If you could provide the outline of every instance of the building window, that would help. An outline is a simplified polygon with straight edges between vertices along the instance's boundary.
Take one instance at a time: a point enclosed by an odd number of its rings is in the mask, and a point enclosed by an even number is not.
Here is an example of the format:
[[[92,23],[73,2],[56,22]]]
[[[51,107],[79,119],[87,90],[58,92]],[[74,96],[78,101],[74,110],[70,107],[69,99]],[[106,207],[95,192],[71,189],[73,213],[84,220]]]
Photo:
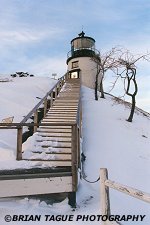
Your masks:
[[[79,61],[76,61],[72,62],[72,69],[79,67],[78,62]]]
[[[77,79],[78,77],[78,72],[72,72],[70,78],[73,79]]]

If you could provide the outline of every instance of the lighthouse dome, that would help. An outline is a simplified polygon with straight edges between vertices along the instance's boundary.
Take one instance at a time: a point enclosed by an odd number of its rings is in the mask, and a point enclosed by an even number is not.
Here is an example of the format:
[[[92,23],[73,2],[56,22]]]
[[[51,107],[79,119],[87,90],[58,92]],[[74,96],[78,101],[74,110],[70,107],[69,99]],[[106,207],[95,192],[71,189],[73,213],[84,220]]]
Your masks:
[[[68,52],[67,61],[67,65],[69,61],[70,60],[75,57],[92,57],[99,53],[95,48],[95,41],[92,37],[86,36],[85,37],[85,33],[83,31],[79,34],[77,35],[79,36],[71,40],[71,51]]]

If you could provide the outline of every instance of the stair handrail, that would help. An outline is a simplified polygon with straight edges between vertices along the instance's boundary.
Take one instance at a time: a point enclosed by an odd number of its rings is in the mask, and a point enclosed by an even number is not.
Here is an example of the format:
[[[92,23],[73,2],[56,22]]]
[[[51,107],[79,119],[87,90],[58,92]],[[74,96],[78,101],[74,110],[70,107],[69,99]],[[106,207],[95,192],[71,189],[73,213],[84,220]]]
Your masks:
[[[38,103],[25,117],[20,123],[24,123],[30,118],[32,114],[36,112],[36,111],[39,107],[42,103],[43,105],[44,100],[46,100],[49,95],[50,97],[50,95],[57,86],[60,85],[61,82],[64,77],[65,79],[66,74],[64,75],[63,76],[59,78],[58,82],[50,89],[51,90],[47,92],[47,93]]]

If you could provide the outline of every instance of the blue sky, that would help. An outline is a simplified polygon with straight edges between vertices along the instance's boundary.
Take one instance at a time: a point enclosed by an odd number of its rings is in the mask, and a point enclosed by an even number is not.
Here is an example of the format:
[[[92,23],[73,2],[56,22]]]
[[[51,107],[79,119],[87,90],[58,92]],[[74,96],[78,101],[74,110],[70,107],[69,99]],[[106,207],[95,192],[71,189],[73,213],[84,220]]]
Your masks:
[[[54,72],[62,76],[67,69],[66,64],[67,53],[70,49],[70,42],[72,38],[76,37],[79,32],[81,32],[83,26],[84,30],[88,36],[92,36],[96,41],[96,48],[103,51],[108,50],[112,47],[118,45],[124,46],[136,54],[139,53],[144,53],[150,50],[150,0],[144,0],[76,0],[72,1],[68,0],[0,0],[0,74],[12,73],[16,71],[28,71],[28,72],[40,75],[50,75]],[[150,94],[149,88],[150,74],[150,64],[142,63],[141,62],[139,70],[139,77],[142,93],[139,99],[140,106],[147,107],[146,109],[150,111],[150,100],[149,102]]]

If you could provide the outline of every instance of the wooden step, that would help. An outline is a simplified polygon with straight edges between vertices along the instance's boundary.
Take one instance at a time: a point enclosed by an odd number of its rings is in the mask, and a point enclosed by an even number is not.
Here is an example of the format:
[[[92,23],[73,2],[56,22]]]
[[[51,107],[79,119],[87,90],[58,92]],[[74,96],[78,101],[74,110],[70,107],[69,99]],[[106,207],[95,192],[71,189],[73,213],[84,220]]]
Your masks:
[[[23,158],[23,160],[31,161],[38,162],[38,166],[41,166],[39,165],[51,168],[52,167],[71,167],[72,164],[71,161],[55,161],[57,160],[53,161],[38,159],[39,160],[35,159],[31,159]]]
[[[48,128],[57,129],[71,129],[71,125],[57,125],[59,126],[55,125],[43,126],[42,125],[37,129],[42,128],[50,129]]]
[[[44,129],[44,128],[40,130],[36,130],[39,132],[50,133],[61,133],[59,134],[67,133],[71,133],[71,129]]]
[[[68,105],[62,104],[63,105],[59,104],[54,104],[53,107],[53,109],[61,108],[68,109],[77,109],[79,107],[76,105],[72,106],[74,105],[70,106],[72,105]]]
[[[50,117],[52,118],[46,118],[42,120],[41,124],[46,123],[48,123],[51,122],[49,123],[54,122],[75,122],[76,120],[76,118],[56,118]]]
[[[46,117],[49,116],[53,116],[51,115],[58,116],[56,115],[61,116],[65,116],[69,115],[71,117],[72,116],[76,116],[76,113],[74,112],[61,112],[63,111],[59,112],[53,112],[49,111],[46,115]]]
[[[77,100],[78,102],[79,98],[79,95],[75,95],[77,96],[73,95],[71,96],[70,94],[64,95],[66,94],[59,94],[56,99],[60,100],[58,99],[71,100]]]
[[[43,119],[48,119],[52,118],[59,119],[60,118],[65,119],[69,118],[67,119],[72,119],[76,118],[76,115],[69,115],[69,113],[67,117],[67,115],[59,114],[47,114],[45,118]]]
[[[67,101],[78,102],[79,100],[78,99],[80,98],[74,97],[69,97],[65,96],[67,97],[64,96],[64,97],[60,95],[60,96],[57,97],[57,100],[54,101]]]
[[[64,101],[66,102],[62,101],[55,101],[53,105],[55,106],[56,105],[65,105],[66,107],[71,106],[78,106],[78,103],[74,102],[70,102]]]
[[[77,104],[78,102],[78,100],[73,100],[69,99],[71,100],[67,99],[62,99],[64,98],[60,99],[62,98],[57,98],[55,101],[55,103],[72,103]]]
[[[71,133],[50,133],[40,132],[36,135],[43,137],[71,137]]]
[[[47,154],[71,154],[71,148],[51,148],[53,149],[48,149],[44,150],[46,149],[41,150],[40,148],[40,150],[36,150],[36,149],[31,152],[34,153],[43,153],[43,151]]]
[[[74,93],[70,92],[71,93],[67,92],[63,93],[60,92],[58,96],[59,97],[61,96],[66,97],[70,97],[74,98],[79,99],[79,94]]]
[[[59,118],[76,118],[76,114],[75,113],[73,114],[68,114],[70,113],[65,114],[61,113],[58,114],[54,113],[50,113],[46,114],[46,117],[44,118],[52,118],[50,117]]]
[[[36,142],[48,141],[52,141],[63,142],[71,142],[71,138],[65,137],[59,137],[55,138],[51,137],[42,137],[40,138],[39,136],[39,140],[37,136]]]
[[[71,154],[47,154],[43,155],[43,151],[42,153],[33,153],[30,158],[30,159],[35,160],[35,159],[38,160],[36,159],[40,160],[53,161],[71,161]]]
[[[56,142],[44,143],[40,142],[42,143],[36,147],[48,148],[50,147],[61,148],[59,147],[63,148],[66,148],[71,147],[71,143],[67,142],[69,143],[65,142]]]
[[[47,112],[50,113],[48,112],[53,113],[53,112],[56,113],[58,112],[61,113],[59,112],[64,113],[77,113],[77,109],[61,109],[63,108],[59,109],[61,108],[57,109],[53,109],[53,108],[49,111]]]

